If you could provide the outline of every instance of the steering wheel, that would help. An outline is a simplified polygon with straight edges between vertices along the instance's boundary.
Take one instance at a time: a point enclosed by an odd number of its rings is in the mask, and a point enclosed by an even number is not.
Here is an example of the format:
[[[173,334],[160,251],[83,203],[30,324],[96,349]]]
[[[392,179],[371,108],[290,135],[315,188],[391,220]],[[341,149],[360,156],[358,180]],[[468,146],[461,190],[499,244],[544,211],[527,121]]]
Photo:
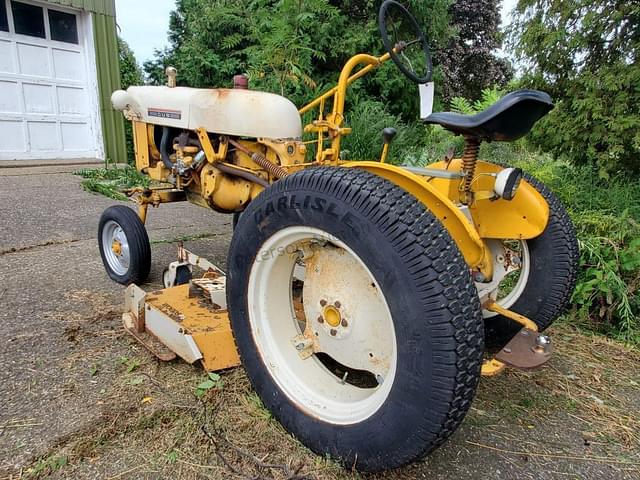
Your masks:
[[[381,6],[378,21],[380,32],[384,46],[396,66],[410,79],[419,84],[429,83],[432,79],[433,69],[432,60],[427,40],[415,17],[401,4],[394,0],[385,0]]]

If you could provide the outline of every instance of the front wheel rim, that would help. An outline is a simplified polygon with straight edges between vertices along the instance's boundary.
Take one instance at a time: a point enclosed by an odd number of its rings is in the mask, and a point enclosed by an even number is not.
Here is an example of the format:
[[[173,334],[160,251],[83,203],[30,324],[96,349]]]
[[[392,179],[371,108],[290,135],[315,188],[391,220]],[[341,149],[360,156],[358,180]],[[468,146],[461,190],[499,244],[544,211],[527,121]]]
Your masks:
[[[277,232],[266,241],[255,259],[249,274],[247,296],[248,315],[254,341],[262,361],[270,376],[289,399],[308,415],[329,423],[345,425],[362,422],[374,414],[385,403],[395,379],[397,359],[396,335],[390,310],[378,282],[359,256],[344,243],[322,230],[302,226],[286,228]],[[364,388],[350,383],[346,375],[340,379],[322,359],[326,355],[341,364],[372,375],[376,380],[375,386]],[[291,284],[304,276],[303,297],[305,324],[301,325],[294,303]],[[299,345],[305,343],[309,357],[304,359]],[[303,261],[305,266],[303,275],[299,268]]]
[[[101,238],[103,254],[110,269],[116,274],[120,276],[124,276],[128,272],[131,259],[129,243],[125,233],[121,226],[113,220],[109,220],[104,224]]]

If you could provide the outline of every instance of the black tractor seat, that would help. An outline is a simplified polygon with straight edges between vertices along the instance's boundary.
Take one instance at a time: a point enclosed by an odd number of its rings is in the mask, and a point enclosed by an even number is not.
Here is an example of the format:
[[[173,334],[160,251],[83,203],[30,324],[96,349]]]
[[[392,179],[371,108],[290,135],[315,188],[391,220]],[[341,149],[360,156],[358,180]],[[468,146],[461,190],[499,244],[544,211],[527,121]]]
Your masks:
[[[528,133],[536,122],[547,114],[554,106],[552,99],[547,93],[534,90],[518,90],[507,95],[482,112],[472,115],[467,115],[451,112],[440,112],[432,114],[423,121],[429,124],[437,124],[454,133],[466,136],[474,137],[480,140],[513,142]]]

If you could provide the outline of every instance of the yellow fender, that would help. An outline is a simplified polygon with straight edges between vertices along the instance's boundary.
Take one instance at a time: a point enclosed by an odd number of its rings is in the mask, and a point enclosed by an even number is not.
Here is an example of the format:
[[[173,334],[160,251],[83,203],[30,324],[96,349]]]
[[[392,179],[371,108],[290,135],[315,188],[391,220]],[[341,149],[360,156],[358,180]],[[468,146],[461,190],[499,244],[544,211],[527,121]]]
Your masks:
[[[473,268],[477,268],[484,273],[487,278],[491,278],[493,264],[489,256],[489,250],[475,228],[468,219],[445,194],[432,186],[425,178],[393,165],[368,161],[358,161],[356,162],[346,162],[340,166],[352,168],[360,168],[388,180],[414,196],[422,203],[435,215],[447,230],[459,248],[467,264]]]
[[[543,233],[549,220],[549,206],[543,196],[532,186],[523,180],[514,199],[509,201],[502,199],[477,199],[469,208],[472,217],[479,236],[485,239],[532,239]],[[478,161],[475,173],[476,177],[472,186],[473,192],[493,191],[496,178],[490,175],[502,171],[503,167],[484,161]],[[432,178],[428,184],[449,198],[455,201],[459,199],[460,185],[460,180],[451,181],[446,179]],[[427,166],[430,168],[454,171],[462,171],[461,159],[454,159],[450,163],[438,162]]]

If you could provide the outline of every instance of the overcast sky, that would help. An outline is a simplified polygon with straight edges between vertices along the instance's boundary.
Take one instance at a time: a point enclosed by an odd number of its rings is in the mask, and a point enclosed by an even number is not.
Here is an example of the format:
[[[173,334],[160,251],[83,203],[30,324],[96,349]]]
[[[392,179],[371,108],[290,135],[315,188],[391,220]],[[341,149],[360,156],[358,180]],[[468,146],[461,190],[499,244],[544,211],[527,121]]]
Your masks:
[[[117,22],[120,29],[120,34],[133,50],[140,65],[153,57],[154,49],[163,49],[167,44],[167,35],[169,16],[170,11],[174,9],[175,0],[116,0]],[[503,22],[508,19],[507,15],[515,6],[518,0],[503,0]]]

